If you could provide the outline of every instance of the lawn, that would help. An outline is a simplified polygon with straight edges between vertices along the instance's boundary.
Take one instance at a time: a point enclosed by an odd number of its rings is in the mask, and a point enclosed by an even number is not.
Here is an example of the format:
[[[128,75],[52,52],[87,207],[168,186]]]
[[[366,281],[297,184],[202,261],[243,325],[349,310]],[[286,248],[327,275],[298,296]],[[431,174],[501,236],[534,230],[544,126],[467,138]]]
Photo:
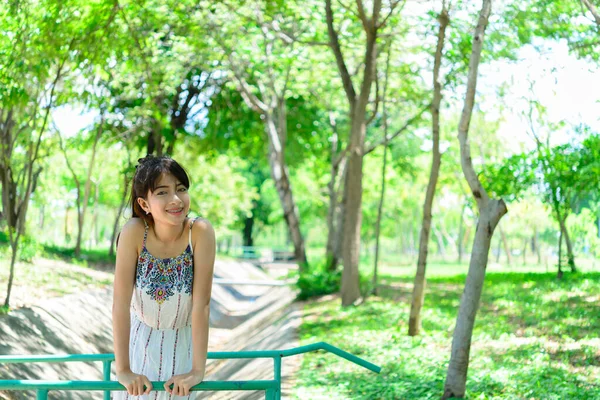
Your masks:
[[[556,280],[556,273],[505,271],[496,266],[488,273],[474,331],[467,385],[467,399],[600,399],[600,322],[598,306],[600,299],[600,272],[566,273],[563,281]],[[304,320],[300,329],[301,344],[325,341],[382,366],[382,372],[378,375],[329,354],[314,353],[305,356],[294,391],[295,398],[303,399],[440,399],[443,389],[456,315],[465,278],[464,267],[437,265],[430,270],[423,314],[423,335],[416,338],[406,336],[414,269],[382,268],[381,282],[386,283],[379,296],[371,297],[362,305],[341,310],[338,297],[327,297],[307,304],[304,309]]]

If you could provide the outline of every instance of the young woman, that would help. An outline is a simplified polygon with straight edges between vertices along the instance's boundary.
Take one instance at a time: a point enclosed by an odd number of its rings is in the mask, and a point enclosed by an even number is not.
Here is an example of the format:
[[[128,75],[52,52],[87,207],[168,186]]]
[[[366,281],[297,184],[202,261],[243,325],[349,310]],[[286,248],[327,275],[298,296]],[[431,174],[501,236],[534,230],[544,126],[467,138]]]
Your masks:
[[[147,156],[139,161],[132,184],[131,197],[132,218],[123,227],[118,242],[114,283],[113,324],[115,363],[117,379],[128,391],[115,392],[114,399],[138,399],[149,400],[193,398],[190,388],[204,379],[208,343],[210,302],[215,254],[215,236],[213,228],[207,220],[187,218],[190,206],[189,179],[184,169],[174,160],[168,157]],[[152,391],[151,381],[166,381],[165,392]]]

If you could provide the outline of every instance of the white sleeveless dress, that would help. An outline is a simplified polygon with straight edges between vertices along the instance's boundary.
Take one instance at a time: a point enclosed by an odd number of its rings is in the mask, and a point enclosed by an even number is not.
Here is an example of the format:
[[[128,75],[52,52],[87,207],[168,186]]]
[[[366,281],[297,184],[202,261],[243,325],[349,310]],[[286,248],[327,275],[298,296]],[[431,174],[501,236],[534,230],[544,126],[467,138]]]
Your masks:
[[[191,242],[191,228],[195,220],[191,220],[189,226],[189,244],[183,253],[176,257],[163,259],[157,258],[148,252],[146,245],[148,226],[146,225],[142,250],[138,258],[135,283],[131,308],[131,321],[129,351],[131,372],[147,376],[150,381],[166,381],[174,375],[188,373],[192,366],[191,319],[193,271],[193,250]],[[131,396],[125,391],[113,392],[113,400],[165,400],[196,399],[196,392],[192,392],[189,396],[177,396],[164,392],[152,391],[149,395]]]

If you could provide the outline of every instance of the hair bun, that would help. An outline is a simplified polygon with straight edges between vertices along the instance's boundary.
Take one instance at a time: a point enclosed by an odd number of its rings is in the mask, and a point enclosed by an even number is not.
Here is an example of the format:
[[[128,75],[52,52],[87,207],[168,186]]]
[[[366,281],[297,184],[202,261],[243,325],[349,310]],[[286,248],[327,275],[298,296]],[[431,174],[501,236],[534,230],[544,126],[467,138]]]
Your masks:
[[[136,165],[136,169],[139,167],[144,165],[152,159],[156,158],[153,155],[149,154],[142,158],[139,158],[138,161],[138,165]]]

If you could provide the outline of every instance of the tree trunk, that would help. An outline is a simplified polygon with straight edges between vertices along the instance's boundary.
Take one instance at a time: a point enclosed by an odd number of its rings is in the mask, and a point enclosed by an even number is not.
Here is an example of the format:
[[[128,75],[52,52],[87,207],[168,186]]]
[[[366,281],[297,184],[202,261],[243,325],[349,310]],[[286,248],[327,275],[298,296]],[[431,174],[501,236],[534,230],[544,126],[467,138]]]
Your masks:
[[[451,354],[442,399],[448,399],[452,397],[462,398],[465,394],[470,348],[476,314],[478,309],[486,271],[490,246],[494,231],[500,220],[507,211],[506,205],[503,200],[491,199],[482,185],[478,175],[473,167],[469,138],[469,127],[475,100],[478,70],[485,32],[491,10],[491,0],[483,0],[482,6],[473,38],[467,78],[467,87],[463,109],[458,128],[458,136],[460,144],[461,164],[463,173],[478,207],[479,215],[465,286],[462,296],[453,337]]]
[[[12,239],[11,242],[11,248],[12,250],[10,268],[9,277],[8,281],[7,292],[5,300],[4,307],[8,309],[10,305],[10,299],[15,271],[15,267],[17,254],[20,235],[19,233],[16,233],[16,237],[14,237],[14,244]],[[12,237],[12,233],[10,236]]]
[[[376,241],[375,247],[374,266],[374,270],[372,282],[373,290],[372,288],[373,294],[377,295],[378,291],[377,289],[379,252],[380,234],[381,220],[382,216],[385,193],[385,183],[387,163],[388,142],[387,141],[387,131],[386,134],[386,142],[384,148],[384,156],[383,160],[381,184],[380,200],[378,206],[378,210],[375,233]],[[386,122],[383,123],[387,126]]]
[[[442,257],[443,261],[445,258],[446,251],[444,243],[444,239],[440,231],[435,224],[434,226],[433,224],[433,229],[435,237],[436,237],[437,245],[437,255]]]
[[[327,26],[330,46],[334,54],[348,102],[351,128],[348,150],[348,170],[344,184],[345,207],[343,233],[342,252],[344,268],[342,274],[341,290],[342,306],[349,306],[360,298],[359,272],[360,234],[362,218],[362,173],[366,128],[366,109],[369,102],[372,84],[375,77],[377,52],[376,48],[381,2],[377,1],[373,2],[372,16],[367,17],[361,3],[359,15],[366,34],[366,47],[363,62],[364,66],[359,95],[355,90],[342,53],[338,35],[334,27],[331,0],[325,0]]]
[[[523,240],[523,255],[522,253],[523,259],[523,265],[525,266],[527,263],[526,257],[526,253],[528,245],[528,240],[529,239],[525,238]]]
[[[562,266],[562,250],[563,236],[563,232],[561,229],[559,234],[558,253],[558,268],[557,277],[558,279],[562,279],[563,275]]]
[[[374,269],[372,284],[372,291],[374,295],[378,295],[378,268],[379,256],[380,238],[381,222],[383,211],[383,207],[385,196],[385,190],[387,162],[387,156],[389,144],[388,119],[386,100],[387,96],[387,90],[389,78],[389,71],[391,51],[391,42],[388,48],[386,65],[385,78],[382,103],[384,136],[384,150],[381,183],[380,202],[379,200],[375,235],[376,241],[375,246]]]
[[[65,210],[65,218],[64,233],[65,247],[67,247],[70,241],[69,226],[69,214],[70,208],[68,205],[67,208]]]
[[[89,164],[87,174],[84,190],[83,203],[81,206],[80,212],[78,216],[78,231],[75,252],[75,257],[80,257],[81,253],[81,243],[85,216],[91,190],[91,185],[92,181],[91,178],[97,151],[97,146],[104,127],[104,114],[102,114],[101,121],[97,130],[92,149],[92,153]]]
[[[466,207],[466,201],[462,209],[460,218],[459,223],[458,238],[457,243],[458,259],[458,263],[462,263],[463,253],[463,249],[464,231],[463,233],[464,225],[464,214]]]
[[[345,184],[348,169],[347,156],[342,161],[343,164],[342,169],[342,174],[340,178],[337,193],[341,200],[338,204],[337,214],[337,218],[334,241],[334,251],[336,263],[335,268],[343,258],[342,250],[343,246],[343,241],[345,218],[345,211],[347,200],[345,196],[344,184]],[[333,268],[332,264],[331,268]]]
[[[247,217],[244,222],[243,237],[243,245],[249,247],[253,246],[253,238],[252,234],[255,216],[253,214],[251,217]]]
[[[346,200],[345,215],[343,234],[342,251],[344,268],[342,274],[341,290],[342,298],[342,306],[350,306],[360,297],[359,276],[360,234],[362,219],[362,175],[364,138],[366,129],[364,110],[353,110],[352,122],[351,143],[348,165],[348,171],[344,187],[344,196]]]
[[[560,229],[563,234],[567,249],[568,264],[572,272],[577,272],[572,244],[566,225],[566,220],[567,216],[566,215],[559,219]]]
[[[463,398],[465,393],[471,341],[476,314],[479,306],[485,275],[491,241],[494,230],[500,219],[507,211],[505,204],[502,200],[490,200],[487,207],[480,211],[480,218],[476,230],[468,272],[462,296],[452,343],[451,357],[445,384],[443,399],[448,399],[452,397]]]
[[[339,252],[335,249],[340,245],[337,244],[339,235],[338,233],[340,220],[336,225],[336,210],[338,210],[338,192],[336,189],[336,181],[342,181],[338,179],[340,165],[345,165],[343,154],[338,154],[338,136],[335,130],[335,120],[330,116],[330,123],[334,129],[334,133],[332,139],[331,156],[330,179],[328,183],[328,188],[329,204],[327,216],[327,227],[328,231],[326,247],[326,257],[327,269],[331,271],[337,269]]]
[[[441,162],[440,143],[440,127],[439,116],[442,97],[440,77],[439,78],[446,28],[449,22],[449,16],[444,1],[442,10],[438,17],[439,25],[436,51],[434,57],[433,82],[434,94],[431,108],[432,118],[432,138],[433,142],[431,170],[423,207],[423,217],[419,243],[419,250],[416,273],[413,288],[408,331],[409,336],[415,336],[419,334],[421,329],[421,311],[424,299],[424,294],[426,283],[425,279],[430,231],[432,218],[432,207],[438,179]],[[463,257],[460,248],[460,237],[459,239],[459,260]]]
[[[269,161],[271,169],[271,174],[277,190],[284,213],[284,218],[287,225],[290,238],[294,246],[295,257],[301,269],[307,265],[307,261],[304,244],[304,240],[300,228],[300,220],[298,210],[293,197],[288,171],[284,161],[283,146],[284,142],[281,138],[283,126],[277,126],[272,113],[265,113],[266,132],[269,140]],[[280,116],[285,110],[281,110],[284,106],[283,102],[280,102]]]

